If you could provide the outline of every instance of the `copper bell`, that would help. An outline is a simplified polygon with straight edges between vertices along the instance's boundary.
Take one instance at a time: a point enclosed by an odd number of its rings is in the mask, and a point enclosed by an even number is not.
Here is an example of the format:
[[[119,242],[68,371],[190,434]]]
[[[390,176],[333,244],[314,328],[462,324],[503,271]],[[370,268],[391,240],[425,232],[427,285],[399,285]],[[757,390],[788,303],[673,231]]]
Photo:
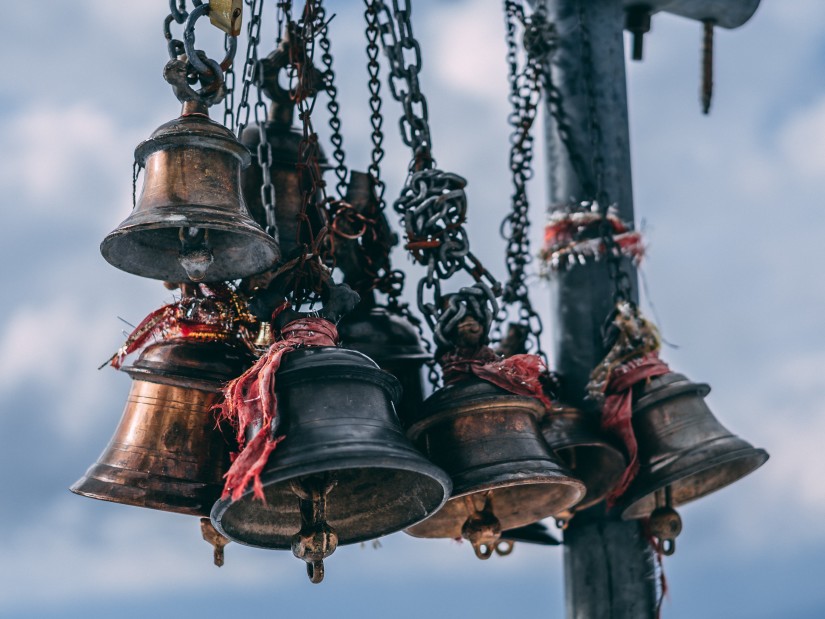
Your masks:
[[[424,388],[422,380],[422,366],[430,357],[423,349],[416,328],[404,317],[382,306],[363,306],[364,299],[361,307],[344,317],[338,325],[339,335],[344,346],[362,353],[374,360],[380,368],[388,372],[397,378],[402,388],[402,395],[397,407],[399,418],[408,420],[421,408],[424,398]]]
[[[409,420],[408,435],[431,460],[449,473],[453,482],[453,493],[449,502],[434,516],[406,530],[413,536],[435,538],[464,538],[470,540],[478,557],[486,560],[493,553],[503,530],[521,527],[558,513],[576,504],[585,493],[585,486],[572,476],[550,451],[539,434],[539,421],[544,414],[543,404],[533,398],[511,394],[485,381],[472,377],[441,389],[429,397],[416,417]]]
[[[575,476],[583,482],[587,490],[585,496],[575,507],[575,511],[588,508],[603,500],[608,493],[620,479],[627,465],[624,453],[618,445],[600,432],[595,417],[573,407],[560,405],[546,414],[541,427],[543,436],[548,445],[562,460]],[[554,514],[560,519],[564,519],[562,515]]]
[[[267,234],[249,215],[240,188],[240,170],[250,164],[250,154],[227,128],[210,120],[204,108],[164,124],[136,148],[135,161],[146,169],[142,193],[131,215],[103,240],[100,248],[104,258],[119,269],[141,276],[168,281],[223,281],[246,277],[268,269],[278,260],[280,253],[277,241]]]
[[[286,437],[273,452],[261,476],[266,502],[254,498],[251,487],[239,500],[220,499],[210,513],[217,529],[229,539],[255,547],[289,549],[308,562],[310,577],[317,583],[323,576],[321,560],[338,546],[376,538],[406,528],[435,512],[448,498],[452,486],[446,473],[425,459],[404,436],[393,408],[401,392],[398,381],[365,356],[355,351],[332,347],[302,349],[288,353],[276,376],[279,426],[278,433]]]
[[[228,467],[231,430],[223,434],[217,429],[211,407],[219,399],[222,383],[240,374],[252,361],[246,352],[224,341],[200,341],[178,338],[157,343],[146,348],[134,365],[124,368],[133,381],[123,416],[110,442],[97,461],[70,489],[80,495],[120,503],[194,515],[207,515],[223,489],[223,475]]]
[[[711,493],[738,480],[761,466],[769,457],[765,450],[754,448],[751,444],[732,434],[718,422],[702,399],[711,391],[707,384],[693,383],[681,374],[670,372],[664,375],[650,379],[634,400],[632,424],[639,447],[640,470],[631,485],[620,499],[618,506],[624,519],[647,517],[658,507],[670,509]]]

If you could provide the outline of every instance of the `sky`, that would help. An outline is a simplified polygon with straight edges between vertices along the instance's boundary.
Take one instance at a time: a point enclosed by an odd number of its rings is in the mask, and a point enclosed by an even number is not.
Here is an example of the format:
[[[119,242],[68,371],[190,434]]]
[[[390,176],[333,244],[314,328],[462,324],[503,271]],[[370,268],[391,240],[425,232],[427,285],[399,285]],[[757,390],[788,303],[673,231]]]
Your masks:
[[[6,5],[0,47],[6,80],[0,84],[0,200],[4,204],[0,243],[4,300],[0,307],[0,520],[3,539],[0,572],[0,617],[116,617],[307,616],[358,617],[383,616],[561,617],[564,613],[562,550],[520,544],[509,557],[478,562],[466,544],[394,534],[373,545],[340,548],[327,562],[326,581],[314,587],[291,554],[228,546],[224,568],[215,568],[194,518],[85,499],[67,491],[104,448],[119,419],[129,385],[128,376],[97,368],[123,341],[121,317],[134,324],[172,297],[159,283],[117,271],[99,256],[98,242],[130,212],[132,149],[159,125],[177,116],[179,106],[160,74],[167,55],[161,29],[167,3],[81,0],[69,3],[17,3]],[[642,308],[654,317],[669,343],[662,354],[673,369],[714,387],[707,401],[723,424],[772,455],[766,466],[738,483],[682,509],[684,528],[675,555],[664,561],[670,589],[664,618],[809,619],[825,617],[825,590],[820,583],[825,549],[825,380],[823,247],[825,153],[825,2],[764,0],[752,20],[737,31],[716,31],[716,93],[710,117],[701,116],[698,97],[701,26],[680,18],[658,14],[645,43],[645,61],[627,65],[635,210],[649,248],[642,272],[648,294]],[[471,246],[500,278],[503,274],[503,244],[496,232],[509,204],[505,46],[500,3],[479,0],[415,1],[412,21],[423,50],[422,86],[429,99],[435,154],[441,167],[467,177]],[[365,169],[369,151],[361,6],[338,0],[329,7],[348,161],[353,169]],[[384,168],[390,197],[400,190],[409,156],[392,135]],[[533,236],[540,239],[547,188],[539,171],[531,187]],[[530,282],[535,303],[547,314],[549,291],[539,279]],[[386,100],[386,126],[392,134],[400,109]],[[273,7],[267,4],[264,50],[272,41]],[[399,254],[412,282],[418,272]]]

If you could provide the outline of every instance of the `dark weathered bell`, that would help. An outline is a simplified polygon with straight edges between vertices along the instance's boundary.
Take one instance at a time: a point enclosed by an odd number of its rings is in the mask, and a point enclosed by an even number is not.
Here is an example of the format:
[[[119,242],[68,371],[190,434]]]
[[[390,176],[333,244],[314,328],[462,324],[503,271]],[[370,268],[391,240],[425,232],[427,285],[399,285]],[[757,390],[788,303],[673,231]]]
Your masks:
[[[240,543],[264,548],[289,549],[308,562],[311,578],[317,583],[322,560],[337,546],[376,538],[406,528],[435,512],[448,498],[452,486],[446,473],[428,461],[405,438],[392,407],[400,392],[398,381],[361,353],[332,346],[298,350],[289,353],[278,371],[276,383],[279,426],[277,432],[286,436],[272,453],[260,477],[266,501],[255,498],[251,487],[239,500],[219,499],[212,511],[212,521],[223,535]]]
[[[409,425],[408,435],[430,459],[449,473],[453,481],[453,497],[439,512],[425,521],[406,530],[409,534],[420,537],[466,538],[471,541],[479,559],[491,556],[502,530],[517,528],[556,514],[576,504],[586,492],[583,484],[571,475],[551,452],[539,434],[539,421],[544,414],[543,404],[533,398],[512,394],[474,377],[439,390],[429,397],[416,417],[405,420]]]
[[[575,510],[585,509],[601,501],[619,480],[627,465],[625,457],[620,447],[599,431],[597,421],[576,408],[560,406],[548,412],[542,423],[542,434],[549,447],[559,456],[576,477],[585,484],[587,491],[583,499],[575,506]]]
[[[343,346],[365,354],[376,362],[380,368],[390,373],[398,379],[402,388],[402,395],[397,407],[399,418],[410,419],[422,405],[424,398],[424,388],[422,380],[422,366],[430,357],[423,349],[416,328],[404,317],[381,306],[359,308],[344,317],[338,325],[338,332]]]
[[[71,488],[72,492],[97,499],[193,515],[206,515],[223,488],[223,475],[228,468],[231,431],[221,434],[210,407],[220,398],[220,385],[242,372],[252,361],[243,350],[223,341],[202,341],[180,338],[164,341],[147,347],[132,366],[124,368],[133,381],[123,416],[110,442],[97,461]]]
[[[250,154],[224,126],[210,120],[205,113],[196,112],[184,115],[163,125],[135,149],[135,161],[146,169],[143,190],[132,214],[104,239],[100,248],[105,259],[119,269],[142,276],[167,281],[223,281],[246,277],[270,268],[280,257],[277,241],[266,233],[250,216],[241,193],[240,180],[241,169],[250,163]]]
[[[302,138],[301,132],[280,120],[270,120],[264,123],[264,132],[271,151],[270,178],[273,187],[278,235],[281,252],[285,261],[295,257],[303,245],[311,243],[313,237],[324,225],[316,208],[307,208],[303,222],[299,216],[303,208],[302,189],[309,181],[306,173],[299,169],[299,149]],[[242,180],[245,201],[253,218],[263,226],[268,221],[261,195],[263,176],[259,162],[260,130],[258,124],[252,124],[242,132],[241,141],[252,153],[252,164],[244,170]],[[322,170],[327,168],[325,157],[319,148],[319,161]]]
[[[640,469],[632,484],[620,499],[617,507],[625,519],[647,517],[658,507],[678,506],[706,495],[734,482],[755,470],[769,458],[767,452],[732,434],[718,422],[703,400],[710,390],[707,384],[693,383],[681,374],[670,372],[649,380],[637,395],[633,408],[632,424],[639,448]]]

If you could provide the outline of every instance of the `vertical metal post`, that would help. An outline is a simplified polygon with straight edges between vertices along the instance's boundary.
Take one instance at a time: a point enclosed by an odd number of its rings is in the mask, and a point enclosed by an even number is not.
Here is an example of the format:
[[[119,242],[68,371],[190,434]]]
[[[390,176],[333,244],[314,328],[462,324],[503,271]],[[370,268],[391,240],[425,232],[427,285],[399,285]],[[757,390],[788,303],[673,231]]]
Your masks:
[[[548,0],[548,18],[556,25],[560,44],[552,57],[551,78],[563,95],[563,104],[577,151],[590,163],[597,147],[604,162],[603,186],[624,221],[633,222],[633,211],[623,33],[624,14],[621,0]],[[603,504],[574,516],[565,533],[565,572],[568,619],[648,619],[655,616],[656,594],[654,556],[638,522],[625,522],[606,515]],[[564,400],[596,416],[593,404],[583,399],[590,372],[606,353],[601,336],[601,328],[613,305],[613,290],[604,261],[571,268],[553,277],[552,294],[553,367],[564,378]],[[576,176],[551,114],[547,113],[547,128],[550,204],[562,206],[571,199],[594,198],[583,194],[581,180]],[[592,141],[591,109],[601,130],[601,139]],[[633,282],[635,297],[636,271],[629,262],[624,265]],[[590,67],[584,66],[583,51],[589,40]],[[594,87],[588,90],[586,79],[592,79]]]

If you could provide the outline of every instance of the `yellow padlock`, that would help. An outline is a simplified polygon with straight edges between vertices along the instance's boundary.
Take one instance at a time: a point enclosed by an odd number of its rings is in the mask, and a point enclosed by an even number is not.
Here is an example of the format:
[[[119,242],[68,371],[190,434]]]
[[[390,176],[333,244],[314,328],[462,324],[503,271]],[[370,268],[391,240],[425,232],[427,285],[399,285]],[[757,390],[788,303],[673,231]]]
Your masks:
[[[238,36],[241,30],[243,11],[243,0],[210,0],[210,8],[209,12],[210,22],[215,26],[232,36]]]

